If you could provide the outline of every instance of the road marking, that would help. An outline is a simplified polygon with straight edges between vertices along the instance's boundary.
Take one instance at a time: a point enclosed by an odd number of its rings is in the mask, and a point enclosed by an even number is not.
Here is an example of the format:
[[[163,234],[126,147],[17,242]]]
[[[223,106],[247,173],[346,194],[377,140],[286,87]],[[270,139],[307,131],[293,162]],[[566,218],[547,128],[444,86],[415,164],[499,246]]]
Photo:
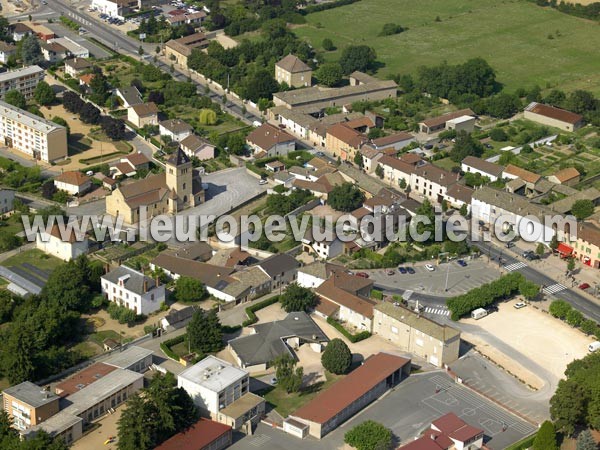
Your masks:
[[[430,307],[426,307],[425,312],[431,314],[441,315],[444,316],[449,316],[451,312],[447,309],[442,307],[436,308]]]
[[[523,262],[516,262],[518,263],[508,264],[510,265],[505,265],[504,268],[505,269],[510,272],[523,268],[527,267],[527,264]]]
[[[259,435],[257,435],[252,439],[250,440],[249,445],[256,447],[260,447],[267,443],[267,442],[271,440],[271,437],[263,434]]]
[[[564,290],[568,288],[563,285],[558,283],[551,285],[543,289],[543,292],[547,294],[551,294],[559,292]]]

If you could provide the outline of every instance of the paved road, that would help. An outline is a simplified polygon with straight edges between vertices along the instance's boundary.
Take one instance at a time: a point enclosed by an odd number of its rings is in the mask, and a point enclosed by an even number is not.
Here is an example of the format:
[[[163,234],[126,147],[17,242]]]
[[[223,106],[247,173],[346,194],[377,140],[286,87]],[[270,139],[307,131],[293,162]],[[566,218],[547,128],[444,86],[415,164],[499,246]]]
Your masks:
[[[32,167],[37,166],[37,161],[33,159],[30,159],[24,155],[22,156],[9,151],[7,147],[3,146],[0,149],[0,156],[1,156],[16,162],[25,167]],[[41,172],[42,177],[47,178],[51,178],[61,173],[59,168],[44,168]]]

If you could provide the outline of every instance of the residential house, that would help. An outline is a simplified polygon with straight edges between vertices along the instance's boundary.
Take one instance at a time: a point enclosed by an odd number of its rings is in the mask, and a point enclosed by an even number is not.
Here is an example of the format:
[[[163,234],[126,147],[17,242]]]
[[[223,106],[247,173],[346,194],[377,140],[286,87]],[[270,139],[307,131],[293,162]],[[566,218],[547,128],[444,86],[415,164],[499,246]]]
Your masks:
[[[288,86],[297,88],[311,86],[312,73],[312,69],[295,55],[289,54],[275,64],[275,78],[278,83],[286,83]]]
[[[137,87],[132,85],[115,89],[115,93],[120,100],[125,108],[129,108],[135,105],[144,104],[142,96]]]
[[[210,355],[191,367],[186,369],[178,375],[178,387],[183,388],[190,396],[196,406],[200,409],[201,415],[209,417],[213,420],[230,426],[235,430],[240,430],[248,422],[255,425],[265,412],[265,400],[249,391],[249,375],[247,371],[236,367],[225,361]]]
[[[202,11],[191,13],[183,12],[182,14],[170,15],[167,18],[167,22],[172,26],[178,26],[187,24],[192,25],[200,25],[204,20],[207,16],[206,12]]]
[[[177,39],[169,40],[165,45],[165,53],[166,57],[175,63],[185,68],[189,57],[195,48],[202,49],[208,46],[209,42],[205,34],[200,32]]]
[[[292,350],[298,350],[303,344],[307,344],[315,352],[320,353],[330,340],[306,312],[291,312],[283,320],[257,324],[251,327],[251,334],[238,337],[228,342],[228,348],[236,362],[238,366],[252,373],[263,372],[267,370],[275,359],[282,355],[286,354],[293,358],[296,358]]]
[[[266,259],[259,262],[257,266],[262,271],[271,278],[271,290],[279,288],[280,290],[285,286],[296,281],[297,277],[297,270],[300,264],[295,258],[285,253],[273,255]]]
[[[578,259],[585,265],[598,269],[600,268],[600,228],[597,222],[593,221],[577,223],[577,232],[576,241],[569,232],[566,242],[560,242],[557,250],[563,258],[572,256]]]
[[[366,134],[374,125],[372,121],[366,117],[332,125],[327,129],[326,142],[325,146],[327,151],[335,156],[339,157],[345,161],[353,161],[356,154],[360,149],[362,145],[368,141]]]
[[[193,316],[195,312],[199,310],[199,307],[192,305],[193,306],[188,306],[178,310],[174,310],[170,311],[168,315],[161,319],[160,322],[161,328],[165,331],[169,331],[183,328],[187,325]]]
[[[16,52],[16,46],[13,44],[2,41],[0,41],[0,63],[5,64],[9,63],[8,62],[10,57],[14,55]]]
[[[211,159],[215,157],[215,151],[216,147],[206,140],[201,138],[194,134],[187,135],[187,137],[180,141],[180,148],[190,158],[194,157],[201,161]]]
[[[393,134],[370,140],[371,141],[367,144],[376,150],[381,151],[381,150],[392,149],[398,151],[415,141],[415,138],[412,134],[404,132],[398,132]]]
[[[297,282],[300,286],[308,288],[317,288],[331,276],[333,272],[338,271],[342,272],[347,271],[345,267],[335,264],[323,261],[316,261],[306,265],[298,269],[298,275]]]
[[[0,215],[3,216],[7,215],[13,211],[14,209],[15,190],[6,188],[0,188]]]
[[[112,177],[115,178],[122,176],[130,177],[135,175],[140,170],[149,170],[150,166],[150,161],[141,151],[136,153],[130,154],[120,159],[120,160],[109,167]]]
[[[305,234],[302,240],[302,250],[307,252],[316,254],[318,258],[326,260],[338,256],[344,252],[344,243],[336,236],[329,238],[324,237],[320,239],[315,238],[313,234],[312,227],[307,227]]]
[[[372,331],[373,306],[377,303],[369,298],[373,282],[367,279],[348,274],[344,272],[333,271],[331,276],[315,290],[319,298],[319,302],[316,308],[315,313],[320,316],[326,318],[330,317],[347,324],[348,328],[353,328],[359,331]]]
[[[88,60],[84,58],[74,57],[65,60],[64,64],[64,68],[65,74],[73,78],[78,78],[83,72],[92,68],[92,63]]]
[[[426,360],[433,365],[439,367],[450,364],[458,359],[460,343],[460,331],[445,325],[439,324],[405,307],[388,302],[380,302],[374,306],[373,327],[372,332],[391,342],[403,350],[416,355]]]
[[[411,153],[405,153],[399,158],[383,154],[377,161],[377,164],[382,167],[384,174],[383,180],[387,182],[391,186],[400,186],[403,180],[406,186],[411,186],[413,177],[416,171],[417,167],[424,166],[428,164],[427,162],[416,155]]]
[[[539,175],[511,164],[509,164],[503,169],[502,178],[509,180],[518,180],[522,183],[512,185],[507,184],[507,189],[512,192],[517,192],[521,186],[525,188],[525,193],[535,191],[535,185],[542,177]]]
[[[461,170],[466,173],[478,173],[484,177],[488,177],[491,182],[497,181],[500,177],[501,179],[504,167],[485,160],[474,156],[468,156],[461,161]]]
[[[391,354],[380,352],[368,358],[357,368],[325,390],[320,392],[317,396],[291,414],[284,422],[283,427],[284,431],[301,438],[309,434],[313,437],[320,439],[348,420],[357,413],[409,376],[411,368],[411,360]]]
[[[10,25],[10,30],[12,33],[12,37],[15,42],[22,40],[26,36],[33,35],[33,30],[25,24],[21,22],[18,22]]]
[[[557,128],[566,131],[574,131],[583,126],[584,121],[581,115],[565,110],[548,105],[535,102],[531,102],[524,110],[524,118],[541,124]]]
[[[76,258],[80,255],[85,255],[89,249],[89,241],[85,234],[77,233],[72,228],[69,233],[66,229],[63,237],[61,231],[57,224],[54,224],[48,234],[44,229],[38,232],[35,239],[36,243],[36,248],[49,255],[55,256],[64,261],[68,261]]]
[[[227,425],[203,418],[188,428],[174,435],[154,449],[157,450],[222,450],[230,446],[233,442],[232,433],[232,428]]]
[[[551,175],[547,177],[550,182],[557,184],[565,185],[569,186],[573,186],[579,183],[580,179],[580,174],[578,170],[573,167],[569,167],[560,170]]]
[[[14,386],[4,389],[2,393],[4,410],[12,421],[12,426],[18,430],[23,431],[41,423],[60,411],[59,410],[59,396],[29,381],[26,381]]]
[[[45,77],[45,71],[40,67],[36,65],[32,65],[18,69],[11,70],[1,73],[0,74],[0,98],[4,98],[5,94],[9,91],[16,90],[25,96],[26,99],[30,99],[34,96],[35,89],[39,82],[43,81]]]
[[[326,201],[330,192],[332,191],[335,186],[339,186],[347,181],[340,172],[334,172],[332,173],[326,173],[318,178],[314,181],[308,181],[298,178],[292,182],[292,187],[296,189],[302,189],[309,190],[313,195]]]
[[[193,127],[186,122],[180,119],[170,119],[163,121],[159,122],[159,133],[161,136],[167,136],[173,141],[180,142],[184,139],[189,136],[193,133]]]
[[[277,161],[272,161],[265,164],[265,169],[274,173],[280,172],[285,170],[285,164],[280,161],[276,160]]]
[[[141,273],[126,266],[120,266],[101,277],[102,294],[110,301],[134,311],[138,315],[147,315],[159,309],[161,305],[165,300],[165,286]]]
[[[91,87],[91,83],[95,76],[95,74],[93,73],[85,73],[81,75],[79,75],[79,85],[84,89],[89,92],[89,88]]]
[[[135,104],[127,109],[128,113],[127,120],[138,128],[142,128],[147,125],[158,125],[158,108],[155,103],[151,102],[147,102],[149,103]]]
[[[462,123],[462,119],[466,116],[473,117],[475,116],[474,112],[470,109],[463,109],[432,118],[427,119],[419,123],[420,132],[430,134],[449,128],[448,123],[450,121],[450,127],[456,127],[456,123],[452,122],[455,119],[461,119],[458,123]],[[459,124],[457,131],[462,127]]]
[[[422,436],[407,444],[400,447],[399,450],[478,450],[484,448],[484,431],[471,425],[451,412],[433,421],[430,428],[424,431]]]
[[[449,188],[460,179],[460,174],[450,172],[431,164],[424,164],[416,167],[411,178],[411,192],[418,193],[432,202],[439,204],[445,199]]]
[[[56,34],[51,29],[39,22],[25,21],[23,24],[33,32],[31,33],[35,35],[43,41],[48,41],[52,39],[56,38]]]
[[[59,62],[65,59],[69,54],[68,49],[59,43],[57,42],[41,42],[40,45],[42,53],[44,60],[51,64]]]
[[[68,37],[62,37],[58,38],[55,38],[47,42],[59,44],[67,50],[67,55],[78,58],[89,58],[90,55],[89,50]]]
[[[378,81],[375,77],[359,71],[353,71],[349,76],[349,82],[351,86],[357,86],[369,84]]]
[[[78,171],[67,171],[56,177],[53,182],[55,187],[72,195],[81,195],[89,191],[92,187],[92,183],[91,178]]]
[[[268,123],[265,123],[251,131],[246,138],[246,143],[252,150],[255,155],[264,153],[263,157],[284,156],[295,150],[296,144],[296,139],[284,130]]]
[[[467,208],[467,212],[470,209],[472,196],[474,191],[474,189],[467,186],[463,184],[458,183],[454,183],[448,187],[444,200],[448,203],[449,206],[453,208],[459,209],[465,204]]]
[[[135,224],[146,218],[150,218],[156,215],[168,213],[173,214],[186,208],[198,205],[204,201],[204,193],[200,175],[193,169],[191,160],[180,149],[165,161],[166,171],[162,173],[150,175],[143,179],[119,187],[106,197],[106,213],[116,217],[121,216],[126,224]]]
[[[139,7],[138,0],[92,0],[91,6],[97,10],[101,13],[121,20],[125,20],[125,15],[133,11],[133,9]]]

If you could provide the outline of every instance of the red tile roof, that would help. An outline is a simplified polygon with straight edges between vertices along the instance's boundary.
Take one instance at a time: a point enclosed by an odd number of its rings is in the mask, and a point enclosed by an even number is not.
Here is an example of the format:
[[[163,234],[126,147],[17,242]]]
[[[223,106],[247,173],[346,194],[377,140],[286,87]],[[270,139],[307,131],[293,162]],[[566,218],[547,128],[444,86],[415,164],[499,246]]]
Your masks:
[[[328,389],[322,392],[309,402],[291,415],[312,422],[323,424],[327,422],[383,381],[390,375],[410,363],[409,359],[385,353],[379,353],[370,357],[359,367],[344,378],[334,384]]]
[[[79,187],[90,181],[90,178],[78,171],[67,171],[55,178],[55,182],[56,181]]]
[[[582,116],[578,114],[565,110],[551,106],[535,102],[533,102],[527,106],[525,110],[533,113],[547,117],[564,122],[572,124],[576,124],[583,120]]]
[[[451,438],[463,442],[469,440],[483,433],[483,430],[471,426],[457,416],[453,413],[449,413],[432,422],[432,428],[437,429]]]
[[[504,172],[515,176],[521,179],[526,182],[534,184],[542,177],[539,175],[534,173],[511,164],[508,164],[504,170]]]
[[[231,432],[231,427],[214,421],[203,418],[186,430],[175,435],[154,449],[157,450],[200,450],[206,448],[211,444],[226,434]]]
[[[465,115],[469,116],[473,116],[475,115],[472,110],[467,108],[468,109],[464,109],[449,113],[436,117],[424,120],[422,123],[428,127],[436,127],[444,124],[448,121]]]
[[[264,123],[259,127],[253,130],[247,137],[247,141],[257,146],[261,149],[267,151],[277,144],[285,143],[295,141],[295,138],[282,129],[268,123]],[[256,154],[255,157],[259,157]]]
[[[580,176],[580,173],[573,167],[569,167],[558,171],[552,175],[555,177],[562,183],[578,177]]]
[[[349,126],[348,127],[348,123],[338,123],[327,128],[327,134],[332,136],[350,146],[350,147],[358,149],[364,143],[368,140],[366,136],[362,133]]]
[[[394,134],[375,139],[372,141],[374,145],[378,147],[385,146],[408,140],[414,139],[414,136],[408,133],[404,132],[400,132]]]

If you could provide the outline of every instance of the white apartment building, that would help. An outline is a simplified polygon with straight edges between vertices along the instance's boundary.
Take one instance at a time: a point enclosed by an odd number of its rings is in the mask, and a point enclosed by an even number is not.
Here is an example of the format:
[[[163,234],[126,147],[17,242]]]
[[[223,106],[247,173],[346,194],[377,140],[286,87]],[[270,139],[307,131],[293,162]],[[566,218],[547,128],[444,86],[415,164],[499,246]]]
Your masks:
[[[143,314],[147,315],[159,309],[162,302],[165,302],[165,285],[158,285],[154,280],[135,270],[125,266],[121,266],[104,275],[101,279],[102,292],[106,297],[109,300],[134,311],[139,315]]]
[[[44,80],[45,74],[44,70],[40,67],[36,65],[26,67],[6,72],[0,74],[0,98],[4,99],[5,93],[11,90],[16,90],[22,93],[27,98],[31,98],[38,83]]]
[[[33,158],[47,162],[53,162],[67,157],[67,129],[62,126],[4,102],[0,100],[0,145],[4,145],[26,154]]]

